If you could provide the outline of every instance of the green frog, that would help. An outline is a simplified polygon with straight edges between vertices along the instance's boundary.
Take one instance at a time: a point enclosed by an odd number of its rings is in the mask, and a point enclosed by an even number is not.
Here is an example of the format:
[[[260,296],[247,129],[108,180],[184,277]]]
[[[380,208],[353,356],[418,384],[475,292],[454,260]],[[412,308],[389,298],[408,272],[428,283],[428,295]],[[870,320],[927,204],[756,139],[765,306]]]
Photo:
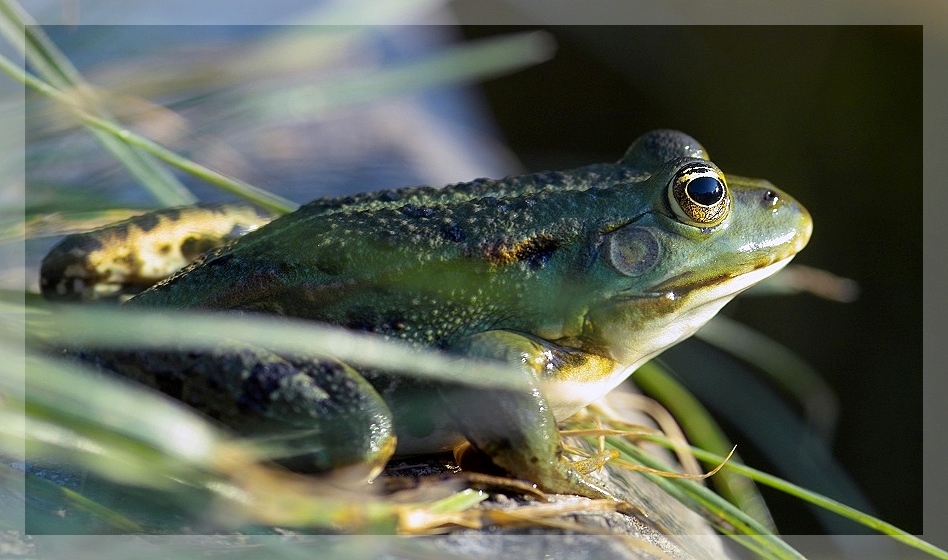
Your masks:
[[[239,236],[129,300],[125,306],[271,314],[332,324],[470,358],[505,362],[524,380],[525,390],[475,388],[463,383],[422,381],[391,371],[356,368],[328,357],[287,356],[254,347],[232,347],[206,352],[100,352],[86,358],[180,399],[243,434],[288,437],[297,452],[283,461],[296,469],[321,470],[363,466],[369,478],[393,455],[449,450],[465,441],[507,471],[549,492],[615,499],[614,495],[564,456],[556,424],[611,390],[649,359],[695,332],[735,295],[783,268],[807,243],[813,226],[801,204],[766,181],[724,175],[697,141],[679,131],[656,130],[639,137],[617,163],[450,185],[442,188],[416,187],[317,200],[272,221],[254,212],[214,228],[221,244],[229,236]],[[44,261],[42,287],[48,298],[69,299],[96,289],[90,277],[111,278],[110,293],[122,292],[129,282],[111,270],[138,260],[141,269],[157,255],[186,253],[159,227],[221,212],[203,207],[193,215],[187,210],[164,211],[63,241]],[[124,246],[112,261],[101,256],[132,230],[151,245],[146,259]],[[210,243],[189,223],[189,244],[206,248]]]

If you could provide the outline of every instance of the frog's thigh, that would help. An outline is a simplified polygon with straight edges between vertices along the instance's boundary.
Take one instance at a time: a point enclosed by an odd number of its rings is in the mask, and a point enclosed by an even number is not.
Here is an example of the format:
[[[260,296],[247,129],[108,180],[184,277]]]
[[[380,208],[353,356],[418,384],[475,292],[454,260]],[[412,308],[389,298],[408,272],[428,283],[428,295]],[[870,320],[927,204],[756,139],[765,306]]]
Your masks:
[[[455,385],[440,388],[443,398],[452,411],[459,428],[473,445],[499,465],[517,476],[533,481],[546,491],[557,493],[572,493],[594,498],[616,498],[596,483],[574,469],[569,461],[562,456],[562,446],[554,417],[545,399],[536,386],[533,372],[523,362],[523,355],[532,356],[544,349],[543,343],[517,333],[502,331],[491,331],[467,337],[452,348],[470,358],[498,359],[520,366],[519,370],[528,382],[529,390],[517,391]]]
[[[245,434],[271,437],[282,448],[293,452],[288,456],[284,455],[279,461],[296,470],[319,471],[357,465],[354,474],[370,478],[379,472],[396,448],[391,413],[379,394],[350,366],[331,359],[306,359],[285,357],[262,350],[247,350],[227,353],[217,359],[217,383],[196,382],[189,386],[191,394],[183,395],[185,401],[207,401],[214,396],[193,394],[212,389],[214,384],[230,387],[235,406],[220,415],[222,421]]]

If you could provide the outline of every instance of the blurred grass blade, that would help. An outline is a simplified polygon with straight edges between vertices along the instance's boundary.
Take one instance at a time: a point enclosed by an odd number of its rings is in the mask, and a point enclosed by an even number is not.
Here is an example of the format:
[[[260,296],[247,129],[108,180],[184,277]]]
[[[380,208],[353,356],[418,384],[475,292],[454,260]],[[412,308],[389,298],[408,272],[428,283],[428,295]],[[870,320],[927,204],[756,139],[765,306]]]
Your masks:
[[[242,181],[227,176],[181,156],[153,141],[103,119],[94,116],[74,106],[76,116],[87,125],[110,135],[133,147],[139,148],[158,158],[195,176],[257,204],[270,211],[281,214],[295,210],[299,206],[293,202]],[[24,71],[4,57],[0,56],[0,69],[15,79],[43,94],[68,104],[72,105],[72,101],[66,95]]]
[[[396,2],[389,0],[349,0],[345,2],[332,2],[315,10],[309,15],[300,18],[300,23],[333,26],[351,26],[355,21],[360,25],[395,25],[418,22],[420,13],[429,12],[448,3],[446,0],[400,0]]]
[[[439,51],[434,55],[389,69],[374,70],[365,75],[346,79],[341,78],[331,83],[307,86],[255,98],[252,106],[244,105],[240,110],[254,110],[265,118],[297,118],[301,115],[320,115],[331,109],[391,98],[406,93],[443,86],[458,84],[499,75],[540,63],[552,57],[555,47],[550,34],[535,31],[470,42],[452,48]]]
[[[653,360],[640,367],[633,377],[635,384],[646,393],[661,402],[673,415],[690,441],[698,447],[710,450],[722,456],[727,455],[733,446],[712,416],[700,403],[700,402],[659,365]],[[770,530],[776,532],[772,517],[759,491],[748,478],[729,471],[723,471],[712,477],[711,482],[720,494]],[[705,463],[713,467],[721,463]],[[741,460],[735,455],[733,460]]]
[[[141,486],[162,488],[174,484],[172,479],[184,476],[194,479],[196,471],[211,471],[224,436],[185,407],[164,397],[120,381],[93,375],[74,364],[32,355],[26,358],[27,372],[25,384],[11,376],[6,370],[0,372],[0,391],[4,396],[0,414],[0,443],[5,454],[16,455],[20,451],[16,446],[26,444],[26,456],[33,460],[64,460],[90,468],[114,480]]]
[[[719,314],[697,331],[695,337],[749,364],[784,391],[802,407],[807,424],[826,441],[832,441],[838,417],[838,401],[832,390],[818,372],[792,351],[757,331]]]
[[[13,45],[21,50],[29,64],[35,67],[40,76],[54,88],[71,99],[70,104],[85,107],[85,111],[107,122],[112,121],[108,112],[97,103],[91,89],[76,69],[45,35],[40,28],[14,0],[1,0],[0,5],[0,30]],[[118,139],[100,130],[92,129],[92,133],[97,139],[130,173],[162,203],[171,206],[193,204],[197,199],[172,174],[151,156],[140,152]],[[117,124],[110,122],[113,127],[122,128]]]
[[[135,208],[111,208],[113,209],[67,212],[59,212],[51,214],[41,214],[28,218],[25,222],[21,222],[9,230],[0,229],[0,241],[17,238],[35,238],[59,236],[87,232],[145,213],[147,209]]]
[[[153,141],[125,129],[116,128],[113,124],[86,114],[80,114],[80,118],[88,125],[122,139],[130,145],[141,149],[170,164],[226,191],[241,197],[277,214],[282,214],[296,210],[299,205],[294,202],[238,179],[228,176],[183,157]]]
[[[367,494],[333,486],[320,479],[256,463],[257,454],[245,440],[233,440],[194,412],[164,396],[119,379],[93,374],[74,364],[33,355],[27,356],[28,367],[26,390],[0,371],[0,393],[5,407],[0,408],[0,451],[7,451],[19,436],[28,460],[68,465],[70,470],[85,469],[114,482],[150,489],[159,493],[137,493],[131,498],[136,520],[153,506],[135,501],[170,502],[204,516],[216,498],[217,520],[227,526],[241,526],[249,522],[268,526],[327,527],[335,530],[392,533],[418,519],[452,519],[451,513],[469,508],[485,499],[487,494],[466,490],[437,502],[414,504],[393,503]],[[30,477],[26,494],[90,515],[89,524],[104,523],[119,531],[142,531],[136,522],[119,513],[130,506],[123,500],[107,506],[96,499],[54,483]],[[128,497],[128,492],[116,487],[103,493]],[[27,414],[17,414],[21,404]]]
[[[812,429],[794,406],[762,376],[758,369],[743,364],[740,349],[754,346],[746,339],[735,338],[728,341],[728,348],[734,347],[737,356],[727,351],[697,353],[687,360],[680,356],[666,355],[665,360],[677,362],[676,375],[707,407],[741,433],[744,437],[779,474],[799,484],[854,505],[865,511],[872,511],[873,507],[861,489],[833,455],[829,443]],[[865,532],[865,528],[815,507],[811,510],[828,533],[838,534],[856,534]],[[699,342],[685,343],[693,346],[707,343]]]
[[[77,511],[84,513],[94,519],[97,524],[104,522],[107,527],[119,532],[142,532],[142,527],[121,514],[73,490],[35,476],[28,474],[26,478],[26,494],[34,501],[38,498],[56,505],[57,507],[68,506],[72,515]]]
[[[512,390],[527,390],[527,385],[520,375],[511,375],[512,366],[498,362],[468,360],[437,351],[417,349],[405,343],[392,341],[376,335],[357,333],[341,328],[283,317],[238,315],[210,312],[144,312],[128,309],[83,308],[76,306],[56,306],[45,310],[27,309],[27,341],[46,343],[55,347],[116,348],[214,348],[224,344],[242,343],[302,356],[327,355],[355,365],[384,368],[421,378],[467,383],[473,386],[508,388]]]
[[[75,364],[29,355],[26,388],[0,370],[0,451],[15,456],[15,448],[26,446],[25,458],[32,462],[51,462],[73,471],[87,469],[111,482],[159,491],[139,499],[170,502],[203,516],[216,498],[220,523],[231,526],[252,522],[276,525],[333,527],[342,530],[394,531],[401,507],[378,500],[366,500],[365,494],[341,491],[315,479],[258,464],[256,451],[244,440],[232,439],[189,408],[153,391],[113,378],[93,374]],[[63,507],[76,508],[90,515],[89,524],[104,523],[123,531],[141,531],[133,522],[95,499],[67,488],[42,482],[28,487]],[[153,506],[138,502],[131,511],[144,512]],[[125,497],[129,492],[116,488],[110,492]],[[113,505],[121,510],[128,506],[121,500]]]
[[[791,264],[777,274],[770,277],[748,289],[744,294],[753,296],[764,295],[787,295],[805,293],[811,294],[824,299],[841,303],[850,303],[858,299],[860,290],[857,282],[851,279],[842,277],[825,270],[800,264]]]

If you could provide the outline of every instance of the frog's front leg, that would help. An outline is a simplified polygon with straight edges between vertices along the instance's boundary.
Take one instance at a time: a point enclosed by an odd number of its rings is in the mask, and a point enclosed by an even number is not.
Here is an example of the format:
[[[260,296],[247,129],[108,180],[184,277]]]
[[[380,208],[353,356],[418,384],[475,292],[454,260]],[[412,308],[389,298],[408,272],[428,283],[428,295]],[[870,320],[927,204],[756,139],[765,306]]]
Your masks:
[[[489,331],[467,337],[451,348],[469,358],[499,360],[516,365],[527,380],[529,389],[520,391],[455,385],[446,386],[439,389],[459,429],[474,447],[491,458],[494,463],[516,475],[536,483],[546,492],[585,495],[591,498],[621,500],[574,467],[563,455],[561,440],[550,403],[540,390],[541,382],[557,374],[545,370],[550,364],[549,355],[554,352],[562,357],[572,351],[529,336],[509,331]]]

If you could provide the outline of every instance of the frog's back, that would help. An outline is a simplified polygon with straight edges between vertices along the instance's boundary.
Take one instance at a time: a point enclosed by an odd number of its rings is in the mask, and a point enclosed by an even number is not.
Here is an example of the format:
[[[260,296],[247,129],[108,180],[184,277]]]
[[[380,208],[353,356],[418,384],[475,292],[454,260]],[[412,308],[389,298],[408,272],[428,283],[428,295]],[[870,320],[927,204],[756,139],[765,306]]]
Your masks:
[[[497,179],[481,178],[471,181],[451,184],[441,187],[423,185],[389,190],[375,191],[340,197],[317,199],[300,208],[310,215],[396,209],[409,204],[417,205],[434,204],[452,205],[486,197],[508,198],[551,190],[583,190],[593,187],[608,187],[617,183],[643,180],[649,174],[629,165],[609,164],[590,164],[570,171],[548,171]]]
[[[488,328],[526,329],[549,314],[552,300],[561,299],[556,287],[572,275],[562,273],[591,260],[591,243],[584,242],[604,229],[627,220],[639,210],[628,191],[589,187],[633,175],[614,166],[600,166],[556,186],[554,174],[537,174],[520,178],[536,188],[518,196],[480,196],[485,192],[503,194],[511,182],[478,182],[455,186],[442,198],[413,198],[425,204],[389,201],[369,209],[359,204],[326,212],[308,206],[283,217],[216,252],[129,302],[133,305],[164,307],[242,310],[292,316],[434,344],[446,344],[454,337]]]

